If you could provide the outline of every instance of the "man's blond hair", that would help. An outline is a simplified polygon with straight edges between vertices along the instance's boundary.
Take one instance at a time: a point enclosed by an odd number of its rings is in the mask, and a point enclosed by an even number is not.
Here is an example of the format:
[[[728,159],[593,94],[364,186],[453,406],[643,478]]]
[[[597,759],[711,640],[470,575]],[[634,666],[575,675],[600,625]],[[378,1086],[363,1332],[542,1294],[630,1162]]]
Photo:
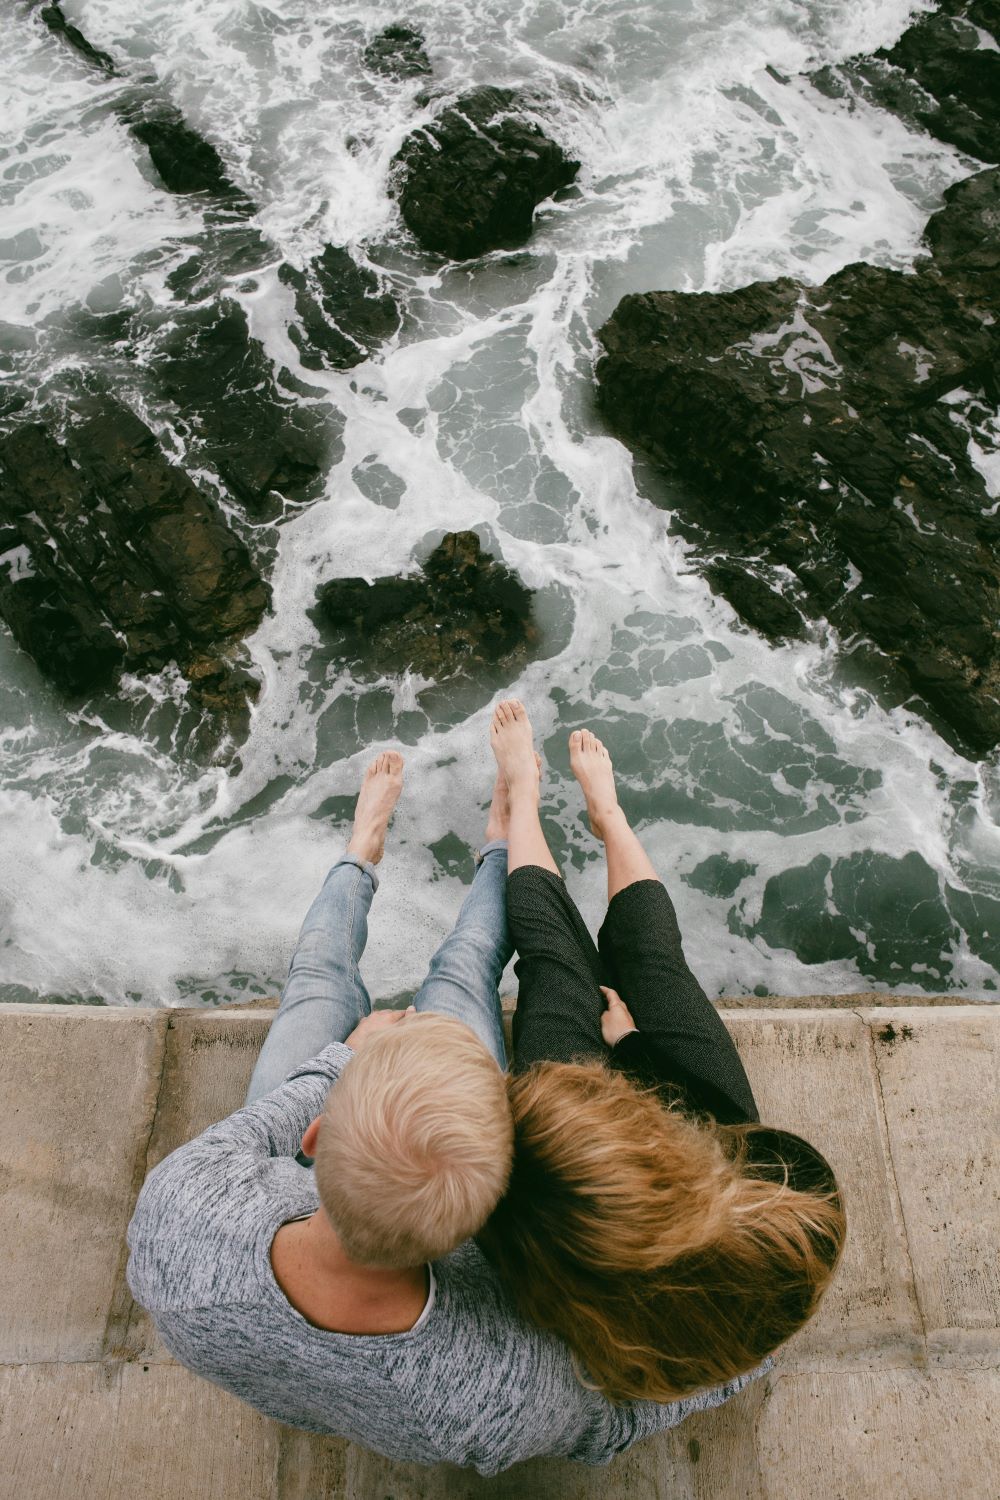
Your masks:
[[[348,1256],[359,1264],[389,1268],[411,1267],[449,1252],[481,1228],[507,1186],[513,1153],[513,1126],[504,1075],[482,1042],[462,1022],[439,1015],[421,1012],[371,1036],[348,1063],[328,1096],[316,1145],[315,1176],[321,1202]]]

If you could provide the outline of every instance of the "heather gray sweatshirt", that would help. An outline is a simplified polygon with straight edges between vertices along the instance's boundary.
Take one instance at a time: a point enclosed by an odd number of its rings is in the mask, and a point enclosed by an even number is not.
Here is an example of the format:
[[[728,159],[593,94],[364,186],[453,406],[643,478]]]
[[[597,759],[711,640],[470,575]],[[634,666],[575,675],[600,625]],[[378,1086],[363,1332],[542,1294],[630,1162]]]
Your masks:
[[[137,1301],[150,1311],[167,1349],[183,1364],[281,1422],[318,1433],[336,1434],[394,1459],[471,1466],[486,1476],[533,1456],[560,1455],[593,1464],[604,1464],[637,1439],[676,1425],[691,1412],[720,1405],[755,1376],[751,1375],[677,1403],[632,1402],[616,1405],[579,1383],[567,1348],[554,1337],[527,1324],[515,1313],[492,1269],[472,1241],[433,1264],[429,1303],[413,1330],[388,1335],[345,1335],[312,1327],[288,1302],[274,1279],[269,1252],[277,1227],[320,1206],[312,1172],[294,1161],[304,1129],[321,1112],[329,1088],[353,1053],[345,1045],[332,1044],[270,1094],[212,1127],[157,1165],[143,1186],[129,1230],[128,1282]]]

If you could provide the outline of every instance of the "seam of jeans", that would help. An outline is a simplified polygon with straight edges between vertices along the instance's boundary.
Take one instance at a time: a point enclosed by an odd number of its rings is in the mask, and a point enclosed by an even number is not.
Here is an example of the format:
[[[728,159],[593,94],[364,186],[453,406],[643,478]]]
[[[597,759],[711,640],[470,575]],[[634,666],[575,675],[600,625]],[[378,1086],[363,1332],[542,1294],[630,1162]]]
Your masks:
[[[355,992],[355,998],[358,999],[358,990],[357,977],[359,977],[359,961],[354,958],[354,934],[357,900],[357,895],[360,888],[361,879],[366,877],[367,873],[362,866],[356,865],[357,877],[352,888],[350,911],[348,923],[348,936],[352,986]],[[362,1013],[367,1015],[371,1011]]]

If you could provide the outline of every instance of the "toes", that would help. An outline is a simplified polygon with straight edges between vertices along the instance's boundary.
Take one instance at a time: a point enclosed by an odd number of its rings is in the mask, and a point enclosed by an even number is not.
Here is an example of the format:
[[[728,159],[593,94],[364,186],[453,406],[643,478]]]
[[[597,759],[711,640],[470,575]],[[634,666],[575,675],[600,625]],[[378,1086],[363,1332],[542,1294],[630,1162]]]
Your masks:
[[[403,768],[404,762],[401,754],[395,751],[385,752],[383,759],[386,763],[385,768],[391,773],[395,773],[400,772]]]
[[[576,730],[569,735],[569,745],[571,752],[581,748],[583,738],[582,731]]]

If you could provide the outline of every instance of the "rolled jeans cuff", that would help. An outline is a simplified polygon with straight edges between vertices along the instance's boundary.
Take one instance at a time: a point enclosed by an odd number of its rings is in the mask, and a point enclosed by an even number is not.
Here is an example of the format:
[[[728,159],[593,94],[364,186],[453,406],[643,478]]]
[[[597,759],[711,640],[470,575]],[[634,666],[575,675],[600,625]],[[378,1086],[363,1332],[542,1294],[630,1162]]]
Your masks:
[[[506,852],[508,848],[508,841],[505,839],[497,839],[490,841],[477,850],[474,856],[474,861],[477,867],[480,865],[487,855],[495,851],[501,850]]]
[[[368,875],[372,883],[373,892],[377,892],[379,885],[379,879],[374,864],[359,857],[351,852],[347,852],[336,862],[338,866],[346,863],[354,864]]]

